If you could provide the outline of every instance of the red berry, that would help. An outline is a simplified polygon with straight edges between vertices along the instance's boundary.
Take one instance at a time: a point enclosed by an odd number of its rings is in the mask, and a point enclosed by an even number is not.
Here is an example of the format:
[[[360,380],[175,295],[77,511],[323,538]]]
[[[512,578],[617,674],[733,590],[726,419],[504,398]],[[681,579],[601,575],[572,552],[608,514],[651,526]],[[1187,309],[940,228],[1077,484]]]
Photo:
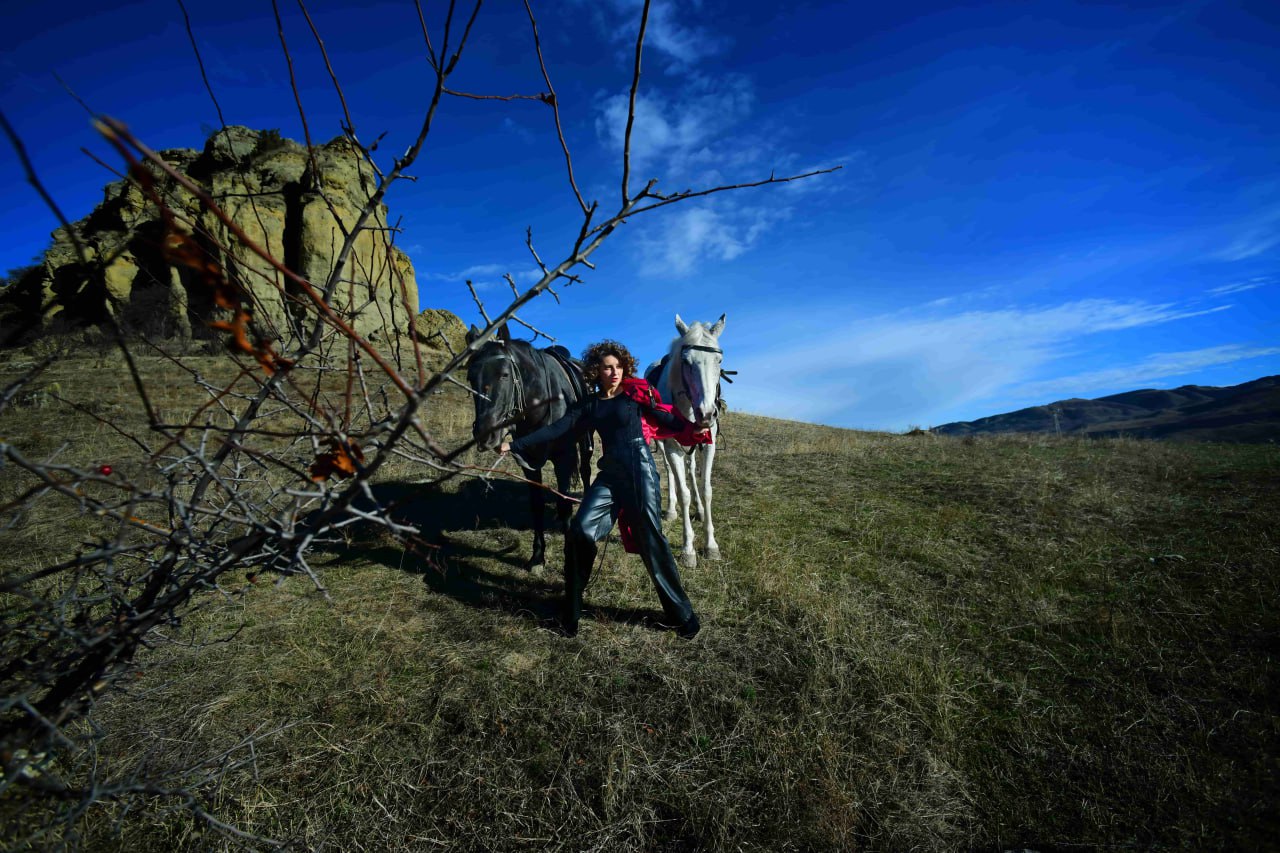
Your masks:
[[[108,465],[102,465],[99,469],[100,474],[106,476],[112,474],[113,470],[112,466]]]

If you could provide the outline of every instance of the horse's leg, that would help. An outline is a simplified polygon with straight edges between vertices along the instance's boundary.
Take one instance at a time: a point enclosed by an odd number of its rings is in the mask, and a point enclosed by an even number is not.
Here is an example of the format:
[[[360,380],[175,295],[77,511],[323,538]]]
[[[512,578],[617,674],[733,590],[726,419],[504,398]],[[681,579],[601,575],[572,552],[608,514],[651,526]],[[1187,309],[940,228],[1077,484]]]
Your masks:
[[[664,514],[664,519],[668,521],[675,519],[677,514],[678,498],[675,469],[671,459],[673,453],[678,451],[673,451],[666,440],[658,440],[658,445],[666,465],[668,492],[667,508]]]
[[[702,506],[703,499],[700,493],[698,470],[698,453],[695,451],[687,454],[689,469],[689,478],[692,492],[691,515],[693,520],[699,520],[703,519]]]
[[[712,560],[719,560],[721,556],[715,536],[714,525],[712,519],[712,485],[711,478],[716,449],[713,443],[699,447],[699,453],[703,456],[702,469],[702,495],[703,517],[706,539],[706,556]]]
[[[526,570],[533,571],[540,569],[545,565],[545,535],[544,531],[545,523],[544,511],[545,497],[542,487],[542,473],[540,469],[524,469],[524,474],[527,480],[531,481],[529,487],[529,505],[532,519],[533,541],[531,556],[526,564]]]
[[[688,485],[685,478],[685,457],[682,451],[678,449],[674,452],[668,453],[667,457],[670,468],[671,479],[676,485],[678,492],[683,522],[683,543],[680,559],[682,564],[687,567],[696,567],[696,554],[694,544],[694,534],[690,516],[690,495]]]

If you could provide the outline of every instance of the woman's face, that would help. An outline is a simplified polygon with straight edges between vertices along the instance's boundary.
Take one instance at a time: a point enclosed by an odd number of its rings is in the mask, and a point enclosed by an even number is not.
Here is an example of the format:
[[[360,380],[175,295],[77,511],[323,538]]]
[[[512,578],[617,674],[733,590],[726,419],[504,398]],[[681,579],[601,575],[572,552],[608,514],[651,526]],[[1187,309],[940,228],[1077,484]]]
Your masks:
[[[599,373],[601,389],[610,395],[618,388],[624,376],[624,369],[617,357],[613,355],[607,355],[602,359]]]

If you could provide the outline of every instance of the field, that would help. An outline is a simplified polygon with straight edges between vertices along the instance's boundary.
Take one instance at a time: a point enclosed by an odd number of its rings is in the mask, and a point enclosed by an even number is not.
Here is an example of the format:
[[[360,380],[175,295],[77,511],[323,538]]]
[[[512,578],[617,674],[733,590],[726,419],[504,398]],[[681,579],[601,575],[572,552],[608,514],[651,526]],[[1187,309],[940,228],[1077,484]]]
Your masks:
[[[947,438],[847,431],[730,412],[716,466],[716,524],[724,559],[682,571],[704,631],[690,643],[655,625],[661,611],[641,563],[612,537],[587,593],[588,616],[577,639],[563,639],[541,626],[559,602],[559,536],[553,537],[544,575],[521,570],[530,545],[522,487],[498,479],[420,486],[425,473],[405,463],[384,471],[379,485],[440,548],[429,561],[371,533],[314,559],[332,599],[326,602],[304,578],[246,583],[240,595],[212,595],[180,628],[161,631],[130,688],[99,705],[104,768],[168,773],[224,752],[257,731],[252,758],[204,792],[217,819],[246,832],[313,850],[876,850],[1275,849],[1280,835],[1280,589],[1280,447],[1041,437]],[[242,842],[193,820],[174,798],[156,795],[140,804],[100,804],[78,823],[84,846],[96,850],[236,849]],[[126,458],[122,441],[106,426],[35,393],[0,418],[0,434],[33,456],[57,451],[78,464]],[[78,356],[57,363],[41,382],[122,424],[133,416],[129,384],[113,358]],[[2,535],[4,573],[74,549],[84,528],[68,503],[64,515],[36,514]],[[454,388],[432,402],[432,427],[455,442],[470,431],[468,401]],[[153,358],[143,371],[159,388],[171,369]]]

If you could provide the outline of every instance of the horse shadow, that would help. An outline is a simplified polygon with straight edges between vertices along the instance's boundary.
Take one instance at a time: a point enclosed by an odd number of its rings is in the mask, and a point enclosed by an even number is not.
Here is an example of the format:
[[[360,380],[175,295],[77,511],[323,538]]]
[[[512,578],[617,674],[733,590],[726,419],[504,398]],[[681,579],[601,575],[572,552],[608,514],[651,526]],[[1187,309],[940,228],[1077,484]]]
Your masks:
[[[372,485],[373,496],[394,521],[419,529],[418,547],[410,549],[385,534],[385,529],[370,522],[355,526],[348,544],[335,548],[335,557],[357,557],[421,576],[429,589],[473,608],[500,611],[547,626],[558,616],[563,599],[562,554],[559,537],[548,540],[549,565],[544,576],[526,570],[522,534],[532,530],[527,490],[522,484],[505,481],[468,480],[449,492],[436,485],[395,482]],[[659,629],[662,611],[593,604],[589,600],[584,605],[584,617]],[[547,532],[555,531],[554,520],[548,519]]]

